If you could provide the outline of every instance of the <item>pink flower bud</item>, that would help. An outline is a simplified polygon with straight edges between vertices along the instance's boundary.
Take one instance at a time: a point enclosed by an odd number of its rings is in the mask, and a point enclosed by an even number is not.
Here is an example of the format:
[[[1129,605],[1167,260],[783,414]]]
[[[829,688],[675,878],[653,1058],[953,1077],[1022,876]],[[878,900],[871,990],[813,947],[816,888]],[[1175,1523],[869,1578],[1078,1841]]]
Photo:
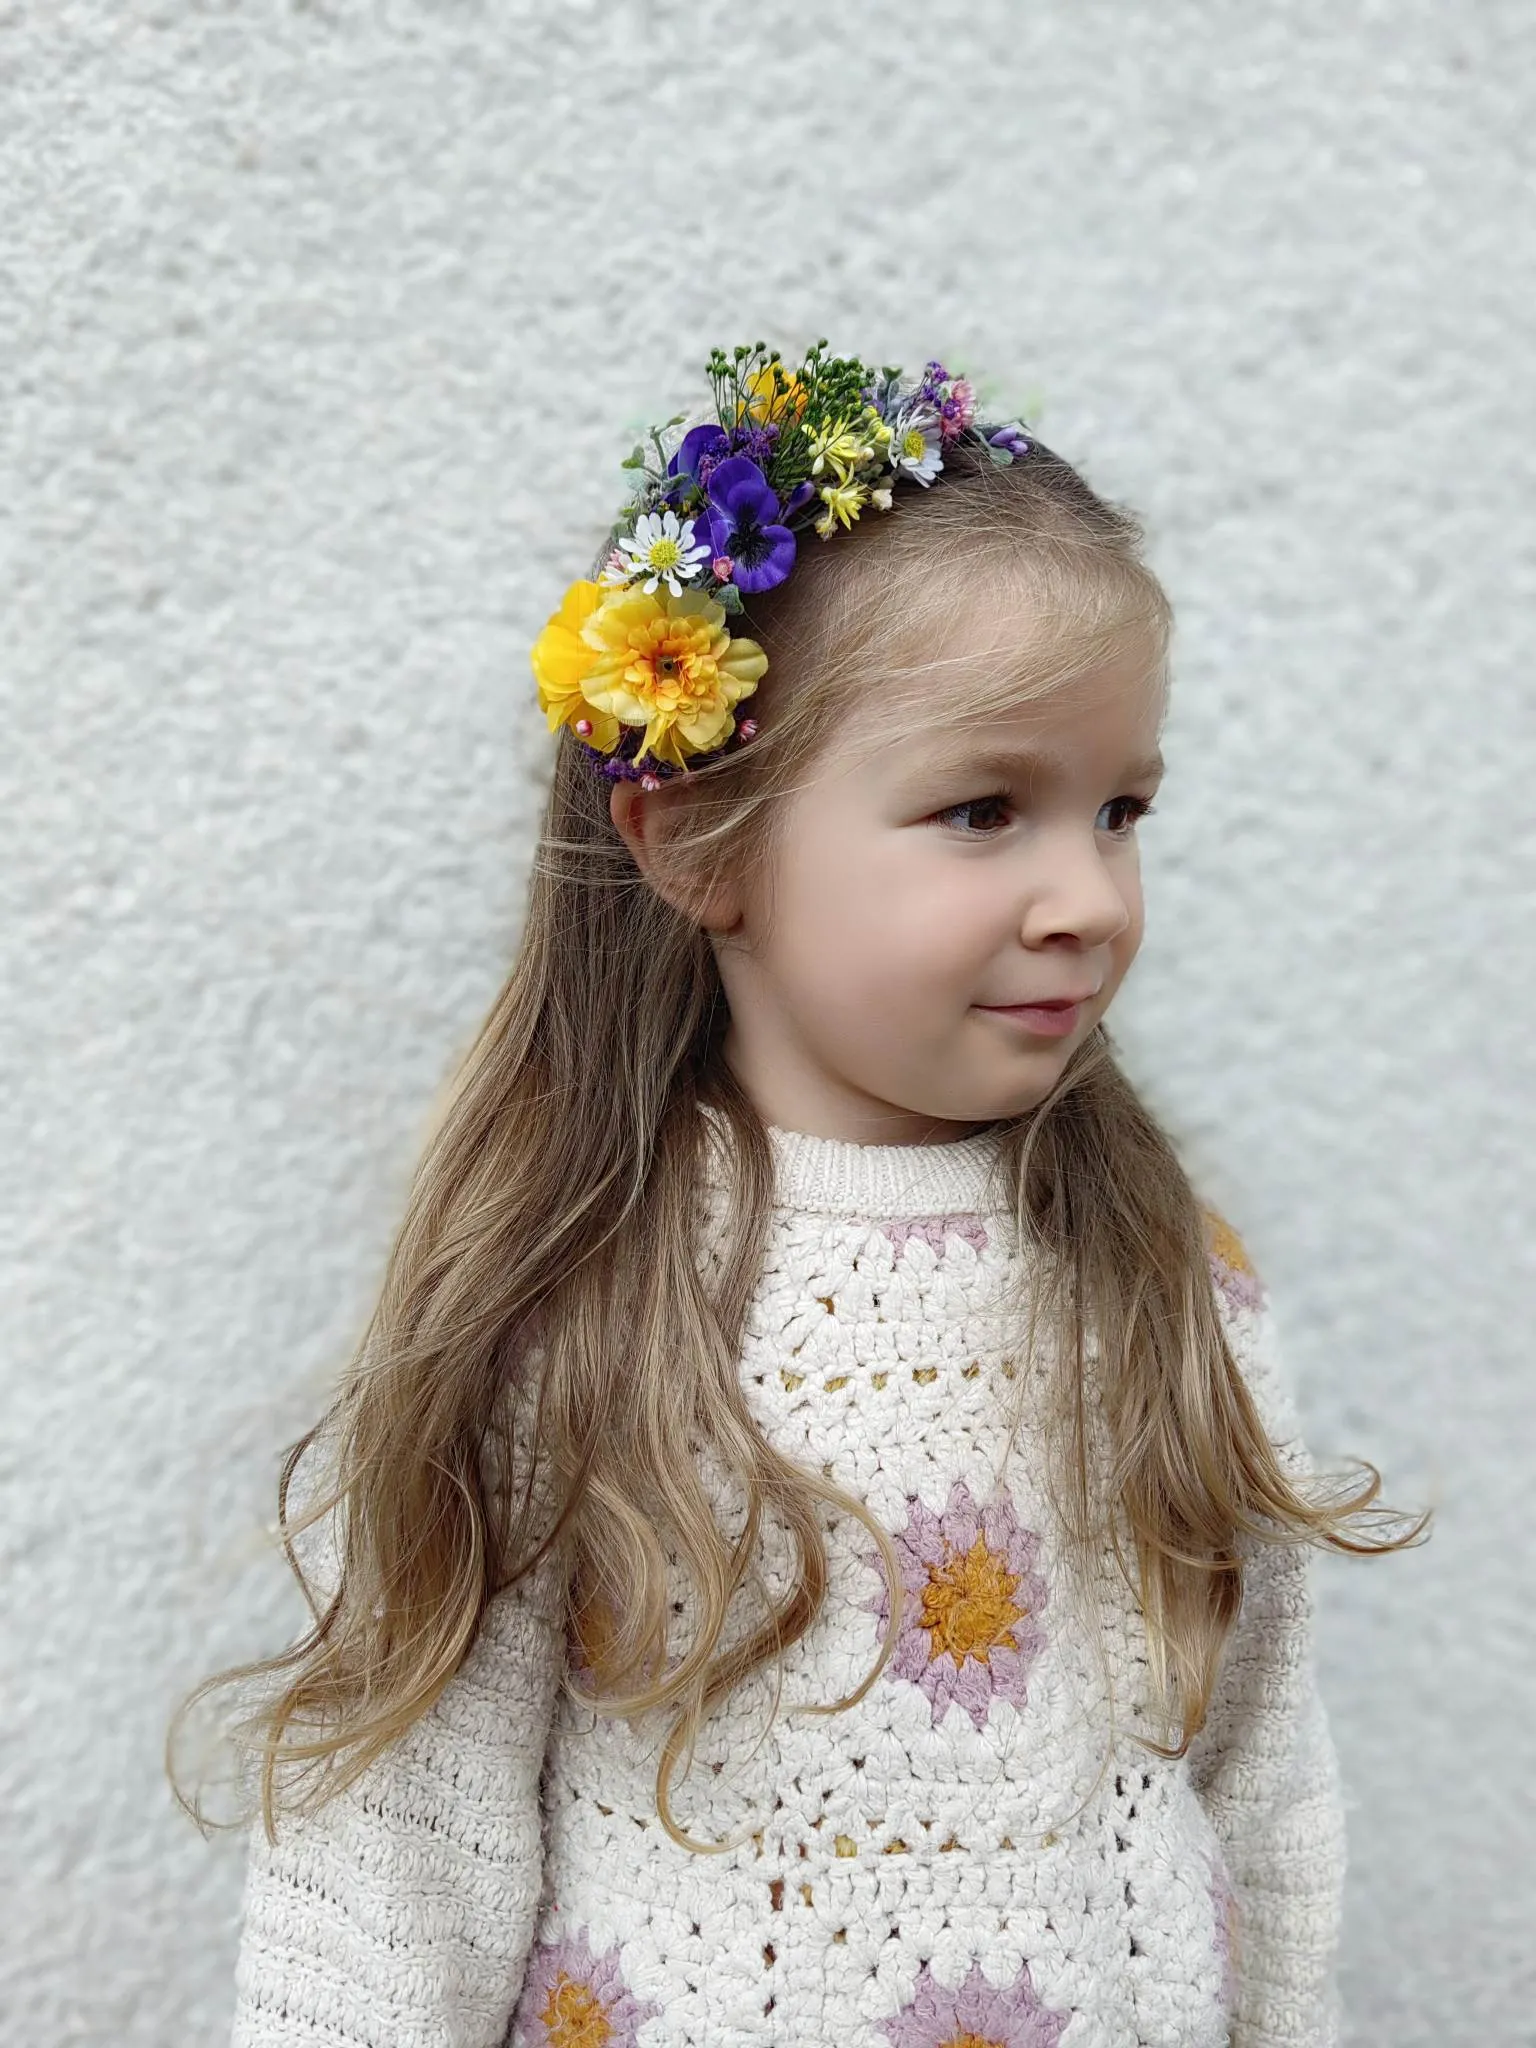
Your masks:
[[[644,791],[657,791],[661,786],[661,779],[650,773],[644,773],[639,778],[639,786]]]
[[[733,558],[726,555],[719,555],[712,560],[711,567],[713,578],[718,582],[729,582],[734,570]]]
[[[590,736],[593,730],[592,720],[585,718],[581,718],[575,721],[574,729],[576,733],[584,738]]]
[[[749,741],[754,738],[758,730],[758,724],[756,720],[749,717],[738,722],[737,731],[742,740]]]

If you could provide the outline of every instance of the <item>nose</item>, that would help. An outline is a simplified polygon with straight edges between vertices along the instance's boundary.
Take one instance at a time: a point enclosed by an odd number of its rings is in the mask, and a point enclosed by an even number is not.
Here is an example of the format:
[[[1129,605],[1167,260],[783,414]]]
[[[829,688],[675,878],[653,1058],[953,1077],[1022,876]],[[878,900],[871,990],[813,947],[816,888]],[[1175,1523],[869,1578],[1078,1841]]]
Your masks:
[[[1052,836],[1051,844],[1039,843],[1027,885],[1027,896],[1021,919],[1021,935],[1027,944],[1038,945],[1056,936],[1072,936],[1083,947],[1107,945],[1131,924],[1133,912],[1124,888],[1124,878],[1104,853],[1097,834],[1065,830]]]

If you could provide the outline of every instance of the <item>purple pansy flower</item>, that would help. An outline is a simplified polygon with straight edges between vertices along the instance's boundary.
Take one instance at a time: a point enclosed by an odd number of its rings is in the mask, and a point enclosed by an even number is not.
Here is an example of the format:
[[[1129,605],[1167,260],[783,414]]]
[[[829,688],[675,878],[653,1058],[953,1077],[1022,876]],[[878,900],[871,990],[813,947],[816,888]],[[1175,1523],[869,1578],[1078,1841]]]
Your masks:
[[[920,1968],[912,2000],[895,2017],[877,2023],[893,2048],[953,2048],[959,2043],[985,2044],[985,2048],[1056,2048],[1072,2015],[1046,2008],[1035,1988],[1026,1961],[1010,1985],[992,1986],[977,1962],[960,1985],[952,1990],[938,1982],[925,1962]]]
[[[587,2044],[601,2042],[605,2048],[637,2048],[638,2029],[662,2008],[634,1997],[622,1975],[618,1945],[594,1957],[584,1931],[557,1942],[537,1944],[528,1963],[514,2023],[513,2038],[518,2048],[587,2048]]]
[[[997,1697],[1020,1709],[1027,1703],[1027,1677],[1048,1639],[1037,1617],[1048,1601],[1048,1585],[1037,1568],[1040,1538],[1019,1523],[1006,1489],[979,1509],[963,1481],[954,1482],[944,1512],[936,1515],[917,1495],[908,1499],[908,1527],[892,1536],[905,1590],[899,1636],[888,1667],[894,1676],[914,1683],[929,1701],[935,1726],[957,1702],[981,1730]],[[867,1604],[888,1628],[891,1596],[882,1569],[879,1589]],[[870,1553],[870,1562],[879,1568],[878,1553]]]
[[[706,422],[693,428],[688,432],[668,463],[668,477],[686,476],[702,481],[699,475],[701,463],[712,458],[718,459],[729,451],[729,442],[725,430],[716,423]]]
[[[731,558],[735,585],[746,593],[767,590],[785,581],[793,568],[796,552],[795,535],[780,522],[779,500],[757,464],[745,455],[733,455],[715,465],[708,479],[706,508],[701,516],[710,529],[713,555]]]

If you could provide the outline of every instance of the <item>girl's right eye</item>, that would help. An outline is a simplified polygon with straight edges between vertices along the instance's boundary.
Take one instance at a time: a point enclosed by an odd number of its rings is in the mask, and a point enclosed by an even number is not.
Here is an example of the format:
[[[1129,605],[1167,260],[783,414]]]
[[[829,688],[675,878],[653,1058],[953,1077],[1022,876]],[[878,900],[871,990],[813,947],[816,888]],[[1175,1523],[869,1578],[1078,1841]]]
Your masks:
[[[1005,792],[995,792],[986,796],[965,800],[933,814],[934,822],[948,823],[969,812],[985,812],[995,807],[1009,808],[1010,800]],[[982,838],[996,836],[996,827],[991,830],[976,830],[964,827],[958,827],[962,836]]]

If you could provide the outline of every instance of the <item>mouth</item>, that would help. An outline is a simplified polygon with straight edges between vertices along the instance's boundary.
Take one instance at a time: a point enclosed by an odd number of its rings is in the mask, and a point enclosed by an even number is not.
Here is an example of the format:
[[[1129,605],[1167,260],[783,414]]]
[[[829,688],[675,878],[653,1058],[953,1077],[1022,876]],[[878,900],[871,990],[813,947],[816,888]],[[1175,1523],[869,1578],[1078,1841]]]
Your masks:
[[[1098,989],[1091,989],[1075,995],[1048,999],[1034,999],[1013,1004],[995,1005],[982,1005],[978,1007],[999,1011],[1044,1010],[1048,1011],[1073,1009],[1090,1000],[1098,993]]]
[[[1063,1038],[1075,1030],[1081,1017],[1083,1006],[1098,991],[1091,991],[1078,999],[1056,998],[1044,1002],[1012,1005],[977,1005],[984,1011],[1005,1020],[1011,1026],[1036,1037]]]

